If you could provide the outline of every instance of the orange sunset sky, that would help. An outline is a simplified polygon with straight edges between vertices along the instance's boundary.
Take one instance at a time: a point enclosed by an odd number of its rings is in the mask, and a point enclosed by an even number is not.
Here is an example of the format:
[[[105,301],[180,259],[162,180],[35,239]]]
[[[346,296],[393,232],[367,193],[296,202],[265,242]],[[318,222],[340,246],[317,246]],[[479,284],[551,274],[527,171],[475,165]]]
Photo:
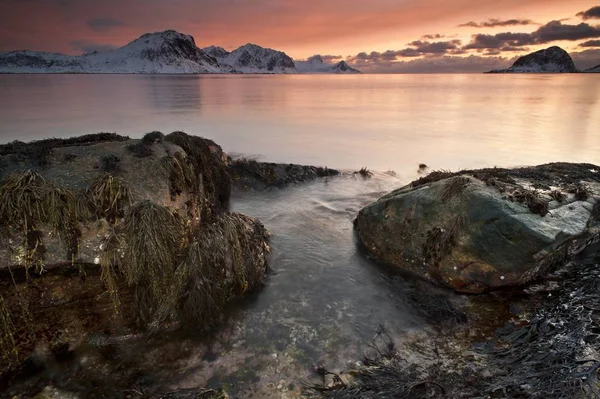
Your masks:
[[[315,54],[328,55],[332,59],[344,59],[367,72],[408,72],[411,65],[446,71],[469,71],[470,66],[476,66],[477,70],[506,65],[515,57],[551,45],[559,45],[571,53],[579,67],[587,67],[600,64],[600,2],[587,0],[453,0],[195,0],[0,0],[0,51],[23,49],[79,54],[95,50],[104,51],[123,45],[145,33],[170,29],[193,35],[199,47],[217,45],[229,50],[249,42],[283,51],[295,59],[302,59]]]

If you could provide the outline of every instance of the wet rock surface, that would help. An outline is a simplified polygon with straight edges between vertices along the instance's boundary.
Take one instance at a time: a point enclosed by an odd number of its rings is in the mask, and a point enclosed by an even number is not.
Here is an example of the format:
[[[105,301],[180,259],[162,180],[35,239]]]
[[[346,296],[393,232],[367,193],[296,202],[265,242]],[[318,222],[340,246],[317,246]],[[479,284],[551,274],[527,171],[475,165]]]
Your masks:
[[[326,178],[340,175],[340,171],[324,167],[320,167],[292,164],[283,164],[260,162],[253,160],[242,159],[232,160],[229,164],[229,169],[232,180],[235,187],[242,190],[263,190],[272,187],[281,188],[293,184],[305,182],[319,178]]]
[[[600,283],[600,237],[596,237],[571,263],[552,276],[554,284],[542,284],[530,288],[518,298],[513,295],[506,296],[502,301],[513,309],[508,317],[499,315],[497,309],[487,321],[505,322],[490,331],[476,320],[482,305],[473,306],[473,297],[469,298],[470,305],[465,310],[465,320],[460,324],[449,324],[447,319],[435,328],[415,333],[411,339],[397,347],[384,333],[376,336],[367,355],[354,367],[333,372],[320,368],[305,393],[314,398],[454,398],[484,398],[488,399],[531,398],[596,398],[600,396],[598,372],[600,365],[598,360],[600,300],[597,294]],[[483,302],[491,303],[492,297],[486,297]]]
[[[358,238],[365,250],[378,260],[464,293],[477,293],[524,284],[539,278],[567,262],[573,254],[584,248],[588,239],[600,231],[599,205],[600,187],[600,167],[587,164],[550,164],[532,168],[508,169],[492,169],[454,173],[435,172],[387,195],[360,211],[355,223]]]
[[[228,211],[231,183],[221,148],[212,141],[178,132],[167,135],[155,131],[141,140],[132,140],[114,135],[32,143],[14,143],[1,147],[0,194],[2,201],[0,208],[0,371],[4,385],[29,370],[27,364],[35,364],[35,350],[53,354],[56,348],[68,348],[68,354],[85,344],[91,333],[119,334],[143,330],[161,331],[192,323],[200,330],[208,330],[222,320],[225,306],[234,299],[256,291],[262,287],[267,267],[269,233],[258,220]]]

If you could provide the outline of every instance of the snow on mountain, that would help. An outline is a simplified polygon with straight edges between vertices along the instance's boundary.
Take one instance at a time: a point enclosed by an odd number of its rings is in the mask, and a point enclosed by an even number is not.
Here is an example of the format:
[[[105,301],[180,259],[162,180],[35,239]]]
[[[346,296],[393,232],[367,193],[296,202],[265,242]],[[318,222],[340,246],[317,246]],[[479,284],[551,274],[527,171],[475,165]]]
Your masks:
[[[202,49],[205,53],[217,59],[218,60],[220,60],[228,56],[230,53],[221,47],[216,46],[212,45],[213,46],[206,47]]]
[[[299,72],[293,59],[283,52],[250,44],[246,44],[231,52],[215,45],[201,49],[197,47],[193,37],[171,30],[161,32],[148,33],[122,47],[101,53],[95,52],[77,56],[54,53],[27,51],[0,52],[0,73],[138,73],[161,74],[247,73],[266,73],[275,74]],[[301,72],[312,73],[360,73],[343,62],[333,65],[325,64],[320,56],[314,56],[304,63],[299,62],[302,66],[307,65]]]
[[[582,72],[589,73],[600,73],[600,64],[596,66],[588,69]]]
[[[336,64],[329,64],[325,63],[320,55],[315,55],[311,57],[304,61],[295,61],[296,67],[299,72],[304,73],[329,73],[327,74],[335,73],[339,74],[350,73],[348,74],[357,73],[362,73],[358,70],[350,67],[345,61],[341,61]]]
[[[514,64],[510,68],[506,69],[493,70],[491,73],[575,73],[580,71],[575,66],[573,60],[567,52],[558,46],[553,46],[546,49],[540,50],[527,55],[523,56],[516,60]]]
[[[345,61],[341,61],[335,65],[332,69],[332,72],[340,74],[344,73],[349,74],[360,74],[361,72],[357,69],[350,67]]]
[[[228,65],[235,69],[244,73],[280,73],[285,74],[297,72],[294,62],[288,55],[282,52],[252,44],[247,44],[234,50],[225,56],[217,59],[223,64]]]
[[[218,73],[230,73],[235,72],[231,67],[220,65],[217,60],[197,47],[192,36],[182,34],[172,30],[162,32],[148,33],[120,48],[102,53],[95,53],[78,56],[70,56],[61,54],[25,51],[17,51],[0,53],[0,72],[7,73],[156,73],[171,74]]]

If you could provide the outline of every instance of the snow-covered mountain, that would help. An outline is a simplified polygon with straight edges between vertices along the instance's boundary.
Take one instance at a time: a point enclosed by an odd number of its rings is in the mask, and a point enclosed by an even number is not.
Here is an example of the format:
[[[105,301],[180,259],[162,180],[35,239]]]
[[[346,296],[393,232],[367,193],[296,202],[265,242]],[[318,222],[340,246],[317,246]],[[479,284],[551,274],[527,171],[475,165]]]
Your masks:
[[[278,73],[280,74],[297,73],[296,67],[292,58],[283,52],[263,47],[253,44],[247,44],[234,50],[230,53],[219,47],[212,46],[205,48],[222,64],[227,65],[243,73]]]
[[[228,56],[230,53],[221,47],[216,46],[212,45],[213,46],[206,47],[202,49],[204,52],[213,57],[217,59],[222,59]]]
[[[168,74],[229,73],[235,72],[231,67],[220,65],[217,60],[197,47],[192,36],[182,34],[172,30],[146,34],[124,46],[114,50],[102,53],[94,53],[77,56],[70,56],[62,54],[26,51],[0,52],[0,72],[7,73],[164,73]]]
[[[521,57],[508,69],[500,69],[491,71],[491,73],[574,73],[579,72],[569,54],[564,50],[557,46],[553,46],[546,49],[540,50]]]
[[[145,34],[124,46],[114,50],[100,53],[95,52],[78,56],[34,51],[22,51],[0,52],[0,73],[139,73],[162,74],[247,73],[266,73],[275,74],[299,72],[292,58],[283,52],[250,44],[246,44],[231,52],[215,45],[201,49],[197,47],[193,37],[171,30]],[[343,61],[335,65],[324,64],[321,57],[315,58],[314,71],[322,73],[358,73],[358,71],[350,67]]]
[[[349,66],[345,61],[341,61],[336,64],[331,64],[325,63],[320,55],[315,55],[311,57],[304,61],[295,61],[295,64],[298,71],[302,73],[332,73],[343,74],[347,73],[350,74],[361,73],[360,71]]]
[[[363,73],[357,69],[351,67],[344,61],[340,61],[340,62],[334,65],[332,69],[332,73],[345,74],[358,74]]]
[[[600,64],[596,66],[585,70],[582,72],[589,73],[600,73]]]

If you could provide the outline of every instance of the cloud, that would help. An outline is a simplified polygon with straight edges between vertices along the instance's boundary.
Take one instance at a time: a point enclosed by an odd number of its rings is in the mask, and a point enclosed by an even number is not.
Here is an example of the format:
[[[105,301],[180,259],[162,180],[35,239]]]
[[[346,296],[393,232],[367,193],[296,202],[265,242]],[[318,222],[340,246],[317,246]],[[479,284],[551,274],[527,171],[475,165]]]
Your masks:
[[[441,34],[427,34],[425,35],[424,35],[420,38],[427,40],[431,40],[440,39],[446,37],[445,35]]]
[[[462,27],[485,28],[498,27],[514,26],[525,25],[539,25],[539,24],[529,19],[512,19],[506,20],[492,19],[488,19],[488,21],[481,22],[477,22],[471,21],[457,26]]]
[[[488,71],[494,69],[505,68],[511,65],[516,59],[516,57],[509,58],[498,56],[491,57],[485,56],[472,55],[465,57],[444,55],[439,57],[430,57],[415,59],[408,61],[397,61],[393,62],[387,61],[369,62],[351,59],[347,60],[351,66],[358,68],[362,71],[368,73],[479,73]]]
[[[504,47],[521,47],[529,45],[543,44],[555,41],[566,40],[570,41],[600,37],[600,26],[593,26],[586,23],[581,23],[577,25],[572,25],[564,24],[560,21],[551,21],[531,33],[514,33],[508,32],[491,35],[487,34],[477,34],[472,36],[472,41],[462,48],[466,49],[484,50],[491,49],[500,49]]]
[[[421,56],[421,53],[415,49],[411,48],[406,48],[406,49],[395,51],[397,52],[391,52],[396,54],[395,60],[398,57],[417,57]]]
[[[579,44],[579,47],[600,47],[600,40],[590,40]]]
[[[574,61],[577,67],[582,70],[590,68],[596,66],[600,64],[600,49],[589,49],[579,52],[574,52],[570,53],[570,54]]]
[[[102,32],[110,30],[111,28],[123,26],[125,25],[123,21],[115,19],[107,18],[95,18],[87,21],[87,25],[93,30],[98,32]]]
[[[578,14],[575,15],[580,17],[584,20],[593,19],[600,19],[600,6],[595,6],[585,11],[577,13]]]
[[[344,58],[340,55],[321,55],[321,57],[324,63],[333,63],[341,61]]]
[[[564,40],[576,40],[600,37],[600,26],[592,26],[586,23],[581,23],[577,25],[565,25],[558,21],[551,21],[533,33],[539,43],[546,43],[551,41]]]
[[[460,40],[443,41],[435,42],[421,41],[420,40],[409,43],[410,46],[416,47],[416,51],[423,54],[444,54],[450,50],[454,50],[458,49],[461,44]]]
[[[457,55],[466,53],[466,51],[460,48],[461,42],[460,40],[443,41],[439,42],[433,42],[417,40],[407,44],[411,47],[399,50],[388,50],[382,53],[374,51],[369,53],[361,52],[354,56],[349,56],[346,61],[350,63],[356,63],[362,65],[383,65],[387,63],[391,63],[401,58],[414,58],[423,56],[428,57],[438,57],[447,54]]]
[[[113,50],[118,47],[113,45],[107,44],[99,44],[91,42],[88,42],[80,40],[76,40],[69,43],[74,51],[81,53],[91,53],[95,51],[99,52],[99,53]]]
[[[477,50],[490,49],[513,48],[534,44],[536,41],[532,34],[524,33],[513,33],[507,32],[493,35],[485,34],[477,34],[472,36],[472,41],[462,48],[468,50],[474,49]]]

